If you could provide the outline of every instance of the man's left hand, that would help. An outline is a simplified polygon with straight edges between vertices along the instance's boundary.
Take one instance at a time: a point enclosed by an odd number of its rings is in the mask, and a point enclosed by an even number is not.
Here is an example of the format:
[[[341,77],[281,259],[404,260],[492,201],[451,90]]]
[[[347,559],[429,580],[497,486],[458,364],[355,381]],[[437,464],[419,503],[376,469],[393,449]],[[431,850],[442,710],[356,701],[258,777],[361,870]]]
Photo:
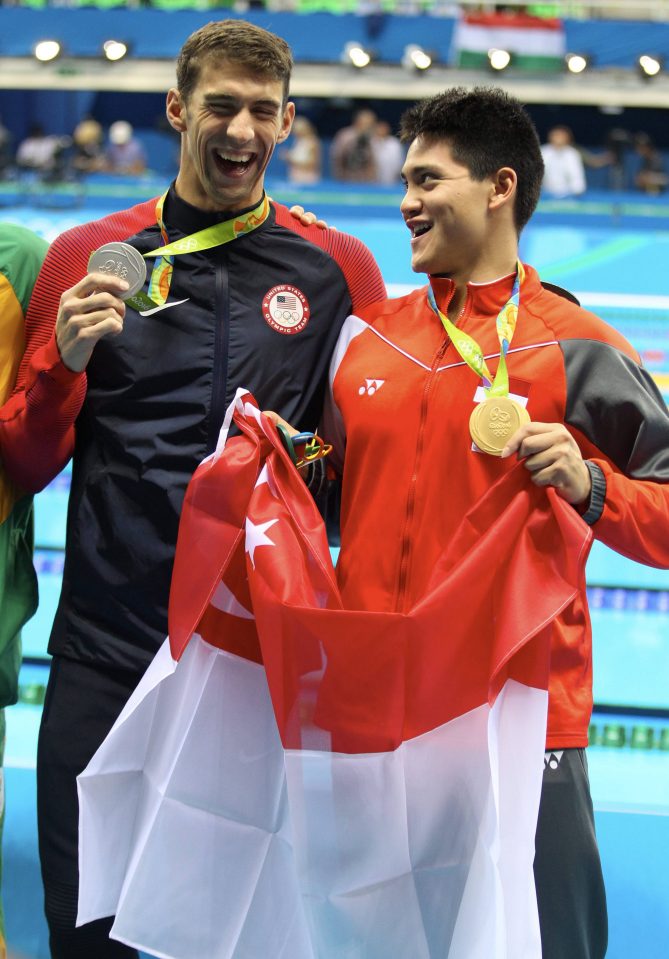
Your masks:
[[[507,457],[517,453],[518,459],[524,459],[524,464],[530,473],[532,481],[537,486],[553,486],[560,496],[572,505],[577,506],[589,501],[591,490],[591,477],[577,444],[563,424],[556,423],[550,424],[533,422],[524,425],[513,435],[502,452],[502,457]]]
[[[315,213],[309,211],[305,211],[303,207],[299,205],[293,205],[288,209],[292,216],[299,220],[302,225],[306,226],[315,225],[321,229],[328,229],[328,225],[326,221],[322,219],[318,219]],[[333,227],[330,227],[330,229],[337,229]]]

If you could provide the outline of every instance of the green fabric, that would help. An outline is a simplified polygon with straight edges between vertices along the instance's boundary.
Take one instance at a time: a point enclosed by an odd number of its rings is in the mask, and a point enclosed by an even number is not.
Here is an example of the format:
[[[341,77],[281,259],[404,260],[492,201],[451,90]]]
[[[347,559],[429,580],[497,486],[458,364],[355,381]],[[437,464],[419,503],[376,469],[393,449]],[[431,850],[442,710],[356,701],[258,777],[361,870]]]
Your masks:
[[[32,496],[26,496],[17,501],[4,522],[0,524],[0,708],[17,701],[18,689],[18,674],[21,658],[20,629],[34,613],[37,606],[37,580],[32,562],[33,542],[33,517]],[[0,273],[13,289],[13,303],[18,302],[25,316],[36,278],[48,248],[47,242],[31,231],[13,224],[0,223]]]
[[[21,628],[37,609],[37,579],[33,565],[33,496],[24,496],[16,501],[4,522],[0,523],[0,882],[2,878],[2,837],[5,815],[4,782],[5,706],[16,702],[18,695],[18,677],[21,660]],[[13,224],[0,223],[0,274],[3,284],[9,284],[11,295],[3,298],[3,309],[16,310],[17,303],[25,316],[36,279],[48,248],[47,242],[31,231]],[[3,382],[3,390],[12,384],[7,380],[16,358],[12,352],[21,350],[21,339],[14,336],[11,312],[3,325],[4,335],[9,337],[3,352],[3,362],[8,362]],[[4,912],[0,898],[0,959],[6,955]]]
[[[31,496],[25,496],[17,502],[6,521],[0,525],[0,708],[16,702],[18,694],[18,675],[21,659],[20,630],[37,608],[37,579],[32,562],[33,544],[33,509]]]
[[[38,235],[23,227],[14,224],[0,223],[0,273],[5,275],[13,288],[17,299],[20,303],[24,314],[26,313],[33,287],[48,248],[48,243]]]
[[[5,745],[5,714],[4,709],[0,709],[0,884],[2,879],[2,841],[4,829],[5,811],[4,755]],[[6,940],[4,916],[4,912],[1,897],[0,900],[0,959],[6,956]]]

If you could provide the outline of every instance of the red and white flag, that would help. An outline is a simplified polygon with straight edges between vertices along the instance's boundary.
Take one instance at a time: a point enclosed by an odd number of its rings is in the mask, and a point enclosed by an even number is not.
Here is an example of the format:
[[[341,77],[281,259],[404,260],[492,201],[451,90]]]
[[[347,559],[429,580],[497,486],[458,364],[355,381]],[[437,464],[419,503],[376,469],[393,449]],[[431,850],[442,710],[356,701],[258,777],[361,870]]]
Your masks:
[[[248,394],[237,394],[234,418],[242,433],[202,464],[191,480],[181,521],[170,604],[170,636],[80,781],[80,923],[116,914],[112,936],[158,956],[191,959],[537,959],[541,954],[532,866],[545,741],[550,623],[577,594],[592,532],[553,492],[533,488],[522,465],[498,482],[464,520],[425,597],[407,614],[343,609],[321,517],[274,431]]]

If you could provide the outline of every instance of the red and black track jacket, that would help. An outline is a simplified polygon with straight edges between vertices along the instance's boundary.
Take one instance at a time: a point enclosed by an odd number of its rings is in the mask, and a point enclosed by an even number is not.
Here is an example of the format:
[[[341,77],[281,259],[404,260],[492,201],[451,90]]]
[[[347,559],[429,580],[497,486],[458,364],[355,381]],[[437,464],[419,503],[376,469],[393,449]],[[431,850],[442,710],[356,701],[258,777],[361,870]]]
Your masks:
[[[427,301],[425,287],[406,296],[375,305],[347,320],[331,365],[332,401],[322,432],[336,445],[344,464],[339,581],[346,606],[374,610],[407,610],[421,598],[435,564],[463,517],[517,459],[489,456],[473,449],[468,424],[475,403],[483,399],[478,377],[464,364]],[[578,444],[594,478],[588,518],[597,538],[633,560],[660,567],[669,567],[669,413],[657,387],[626,340],[596,316],[542,287],[535,271],[527,266],[517,326],[508,357],[510,389],[536,422],[564,423]],[[592,703],[591,629],[584,582],[578,599],[562,613],[553,630],[549,698],[548,747],[585,746]],[[510,294],[513,276],[488,284],[470,284],[459,326],[478,341],[494,375],[499,355],[495,319]],[[452,294],[451,280],[431,279],[436,299],[445,314]],[[444,623],[444,641],[448,642],[448,624]]]
[[[386,295],[380,272],[368,248],[344,233],[302,227],[284,207],[274,204],[268,218],[259,228],[221,247],[176,257],[168,303],[187,300],[145,317],[128,308],[122,335],[100,340],[85,373],[70,373],[61,362],[53,333],[60,295],[85,275],[90,253],[104,243],[123,240],[143,254],[162,245],[153,200],[68,231],[53,242],[37,283],[27,318],[27,349],[15,394],[0,412],[0,449],[8,472],[24,490],[38,491],[74,456],[62,593],[49,644],[49,652],[121,668],[144,669],[165,637],[167,600],[181,504],[188,481],[197,465],[215,446],[224,414],[238,387],[250,389],[263,409],[273,409],[302,429],[314,429],[320,418],[330,358],[345,317]],[[163,211],[170,242],[230,216],[205,213],[180,200],[171,188]]]

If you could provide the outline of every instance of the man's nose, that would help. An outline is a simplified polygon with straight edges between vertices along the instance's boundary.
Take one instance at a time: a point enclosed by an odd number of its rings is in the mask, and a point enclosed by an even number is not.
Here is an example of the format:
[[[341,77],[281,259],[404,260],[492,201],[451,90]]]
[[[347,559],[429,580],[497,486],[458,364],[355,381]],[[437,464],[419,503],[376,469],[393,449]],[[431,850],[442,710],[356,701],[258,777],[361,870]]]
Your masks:
[[[228,122],[227,133],[230,138],[241,144],[248,143],[253,139],[254,133],[254,128],[251,113],[247,110],[241,110]]]
[[[408,187],[402,199],[400,206],[400,211],[404,217],[417,212],[420,208],[420,201],[417,195]]]

